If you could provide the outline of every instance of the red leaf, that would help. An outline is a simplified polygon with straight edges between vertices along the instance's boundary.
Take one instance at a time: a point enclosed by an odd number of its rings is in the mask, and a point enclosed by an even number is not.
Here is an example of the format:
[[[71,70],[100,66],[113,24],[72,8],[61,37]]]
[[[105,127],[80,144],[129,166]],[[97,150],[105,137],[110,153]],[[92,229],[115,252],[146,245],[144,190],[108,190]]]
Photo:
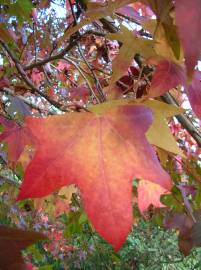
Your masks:
[[[200,104],[201,96],[201,72],[199,71],[195,71],[191,84],[187,90],[187,94],[192,108],[194,112],[197,116],[197,117],[201,119],[201,102]]]
[[[69,91],[71,99],[79,99],[79,100],[81,99],[86,102],[87,99],[90,93],[89,89],[83,85],[82,85],[78,87],[73,87],[69,89]]]
[[[0,78],[0,89],[5,87],[9,87],[10,86],[10,82],[7,77],[3,76],[4,77]]]
[[[0,124],[2,124],[5,128],[3,132],[0,136],[0,141],[5,141],[8,145],[8,159],[12,162],[16,162],[19,158],[21,154],[23,151],[25,145],[29,144],[33,144],[34,140],[33,136],[30,133],[28,129],[21,126],[16,123],[15,121],[9,120],[0,116]]]
[[[39,143],[36,150],[36,154],[27,168],[24,179],[18,199],[21,200],[27,198],[42,197],[52,192],[60,187],[74,183],[80,188],[86,211],[96,230],[109,242],[118,250],[122,245],[126,238],[132,226],[132,180],[134,176],[138,178],[147,179],[160,185],[167,189],[171,188],[171,182],[168,174],[164,171],[160,165],[153,149],[146,140],[145,134],[152,122],[152,115],[150,109],[143,106],[136,105],[132,106],[122,106],[105,112],[100,115],[93,113],[75,113],[58,116],[54,116],[43,119],[34,119],[28,118],[26,122],[33,134],[38,139]]]
[[[9,270],[24,270],[28,268],[26,266],[21,255],[21,250],[32,244],[37,241],[47,239],[43,234],[31,231],[26,231],[18,229],[10,228],[3,225],[0,225],[0,269]]]
[[[135,68],[137,67],[131,66],[130,65],[130,70],[133,76],[138,79],[140,72],[139,74],[139,69]]]
[[[159,63],[156,67],[155,73],[154,73],[150,89],[149,90],[149,95],[150,97],[154,97],[162,95],[169,90],[179,85],[185,85],[185,75],[184,71],[181,66],[178,65],[172,62],[165,60]]]
[[[187,69],[189,75],[192,75],[194,68],[197,63],[198,57],[199,59],[201,44],[201,37],[200,33],[201,25],[201,4],[200,0],[176,0],[175,2],[176,14],[176,21],[178,28],[179,33],[184,51],[185,61]]]
[[[43,72],[38,71],[35,67],[32,72],[31,77],[34,83],[36,83],[36,85],[39,85],[40,84],[43,79],[44,81],[44,76]]]
[[[166,218],[164,224],[167,229],[178,229],[179,231],[179,236],[178,243],[180,251],[186,256],[189,255],[190,252],[193,246],[192,235],[193,222],[191,218],[185,214],[181,213],[173,213],[175,214],[170,213]]]
[[[151,204],[156,207],[160,208],[161,207],[166,207],[160,201],[160,196],[168,191],[159,185],[145,180],[141,180],[138,185],[138,205],[139,209],[142,214],[146,211]]]
[[[71,68],[71,65],[65,61],[59,61],[57,65],[57,67],[59,71],[68,70]]]
[[[125,91],[126,89],[127,91],[127,89],[131,91],[133,90],[131,86],[132,86],[134,82],[132,78],[130,76],[126,75],[122,76],[116,83],[116,85],[120,87],[121,89]]]

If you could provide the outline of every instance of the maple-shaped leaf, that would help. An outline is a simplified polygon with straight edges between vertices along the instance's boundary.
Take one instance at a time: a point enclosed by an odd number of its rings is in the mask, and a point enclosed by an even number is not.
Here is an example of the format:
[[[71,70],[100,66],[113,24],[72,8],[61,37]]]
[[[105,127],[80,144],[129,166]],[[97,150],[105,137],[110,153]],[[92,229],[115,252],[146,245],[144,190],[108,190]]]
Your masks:
[[[185,61],[188,73],[191,76],[194,70],[194,68],[197,63],[198,57],[199,59],[201,44],[201,37],[200,33],[201,25],[201,4],[200,0],[176,0],[175,3],[176,18],[176,22],[178,29],[181,41],[184,51]]]
[[[0,269],[5,270],[25,270],[27,269],[26,265],[23,260],[21,253],[21,250],[26,248],[28,246],[39,240],[44,240],[48,238],[44,235],[40,233],[32,231],[27,231],[19,229],[11,228],[8,227],[3,225],[0,225]]]
[[[193,212],[194,221],[191,216],[184,213],[175,213],[171,212],[166,216],[164,224],[166,228],[171,229],[177,229],[179,230],[178,243],[180,251],[187,257],[190,253],[193,247],[201,247],[201,227],[200,214],[201,214],[200,210],[197,210]]]
[[[106,110],[102,114],[92,113],[75,113],[58,116],[54,116],[43,119],[39,119],[27,118],[26,124],[38,140],[38,144],[35,155],[27,168],[18,199],[21,200],[27,198],[42,197],[65,185],[76,184],[80,189],[85,209],[93,225],[103,238],[107,240],[117,250],[121,247],[127,236],[132,226],[132,180],[134,176],[141,179],[146,179],[162,186],[167,189],[171,189],[171,181],[169,175],[164,171],[160,165],[153,149],[146,140],[145,134],[152,122],[152,117],[151,110],[141,105],[125,105]]]
[[[139,0],[141,1],[149,6],[156,16],[156,20],[157,26],[154,31],[153,36],[154,36],[154,40],[160,43],[159,47],[156,45],[158,47],[157,51],[163,53],[158,55],[164,56],[165,58],[164,52],[169,54],[169,56],[171,55],[173,56],[175,60],[180,58],[180,41],[178,36],[177,31],[172,14],[172,11],[174,7],[174,4],[172,0]]]
[[[191,82],[191,84],[187,89],[186,91],[192,108],[195,114],[201,119],[201,102],[200,104],[201,96],[201,72],[199,71],[195,71],[194,74],[193,78]]]
[[[159,185],[146,180],[140,180],[140,181],[137,188],[138,194],[138,205],[139,209],[142,214],[146,211],[151,204],[156,207],[160,208],[161,207],[166,207],[160,201],[160,196],[167,192],[168,191]]]
[[[3,131],[0,135],[0,142],[2,141],[7,143],[8,145],[8,157],[9,161],[14,162],[16,162],[20,156],[24,149],[25,145],[31,144],[35,141],[32,135],[27,128],[17,124],[14,120],[9,120],[1,116],[0,117],[0,124],[4,126],[4,130]]]
[[[167,60],[162,60],[164,61],[159,62],[154,73],[153,77],[149,91],[149,96],[152,97],[156,97],[162,95],[169,90],[179,85],[185,85],[185,73],[182,67],[172,62]]]
[[[121,32],[120,32],[113,34],[107,34],[107,38],[120,41],[123,43],[119,51],[119,53],[115,58],[112,63],[112,67],[113,73],[111,79],[110,86],[112,87],[117,80],[121,78],[123,74],[127,72],[127,71],[130,66],[135,54],[139,53],[143,55],[143,57],[147,58],[152,56],[156,56],[156,54],[153,48],[153,41],[139,37],[132,32],[127,29],[127,28],[122,26],[121,28]]]
[[[178,244],[179,246],[180,251],[185,255],[189,255],[190,251],[191,250],[193,246],[192,241],[192,235],[191,237],[192,232],[193,222],[191,218],[187,215],[182,213],[169,213],[171,214],[167,215],[164,221],[164,224],[167,229],[175,229],[179,230]]]

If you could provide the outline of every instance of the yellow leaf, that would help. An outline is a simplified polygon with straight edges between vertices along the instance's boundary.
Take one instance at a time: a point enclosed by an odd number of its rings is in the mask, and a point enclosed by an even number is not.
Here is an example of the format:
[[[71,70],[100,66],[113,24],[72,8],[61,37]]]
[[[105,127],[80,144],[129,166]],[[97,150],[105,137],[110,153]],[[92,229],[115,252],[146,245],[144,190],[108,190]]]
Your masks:
[[[111,78],[110,87],[112,87],[117,80],[121,78],[128,69],[133,59],[135,54],[138,53],[145,58],[156,56],[156,53],[154,52],[153,45],[153,41],[146,39],[138,37],[132,32],[127,29],[127,28],[122,26],[120,32],[113,34],[107,34],[107,39],[117,40],[123,43],[119,51],[119,53],[113,61],[112,63],[112,67],[113,73]]]
[[[177,60],[170,45],[168,44],[163,25],[157,23],[157,20],[153,19],[152,19],[144,22],[143,23],[143,27],[147,30],[153,35],[154,41],[154,48],[158,56],[163,58],[168,59],[178,64],[184,63],[183,62],[183,53],[181,47],[180,50],[180,58],[178,59]]]
[[[154,100],[148,100],[144,102],[143,103],[143,104],[153,110],[154,119],[153,123],[151,127],[148,131],[146,135],[149,142],[154,145],[163,149],[169,152],[180,155],[184,157],[185,157],[183,153],[179,147],[178,146],[176,141],[169,128],[167,123],[166,118],[171,117],[175,115],[180,114],[184,112],[184,110],[175,106]]]
[[[77,25],[71,28],[65,33],[65,37],[69,37],[81,28],[81,27],[101,18],[111,15],[114,11],[122,6],[126,5],[133,2],[132,0],[119,0],[115,1],[107,1],[109,2],[105,4],[97,3],[88,3],[88,7],[87,11],[85,15],[86,17]]]
[[[167,166],[166,165],[168,158],[168,152],[163,150],[164,149],[162,149],[158,147],[157,148],[157,152],[160,162],[163,166]]]
[[[72,184],[72,185],[62,187],[59,192],[58,195],[63,197],[63,196],[65,197],[65,201],[69,204],[71,203],[72,195],[73,193],[77,193],[78,191],[78,190],[75,185]]]

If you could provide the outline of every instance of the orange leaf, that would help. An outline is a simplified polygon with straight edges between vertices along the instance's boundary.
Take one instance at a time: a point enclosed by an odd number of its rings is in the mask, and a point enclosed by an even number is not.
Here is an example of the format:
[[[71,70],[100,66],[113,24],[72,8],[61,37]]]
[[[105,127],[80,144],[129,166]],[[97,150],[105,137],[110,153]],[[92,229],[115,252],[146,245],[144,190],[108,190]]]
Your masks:
[[[160,201],[160,196],[166,192],[168,191],[159,185],[146,180],[141,180],[138,185],[138,205],[139,209],[142,214],[146,211],[151,204],[156,207],[160,208],[161,207],[166,207]]]
[[[84,204],[85,209],[93,225],[103,238],[112,244],[117,251],[120,248],[125,240],[132,226],[132,180],[134,176],[138,178],[147,179],[162,186],[167,189],[171,189],[171,182],[168,174],[164,171],[160,165],[153,149],[146,139],[145,134],[152,122],[152,117],[151,110],[141,105],[125,105],[106,111],[99,115],[94,113],[75,113],[58,116],[52,116],[45,119],[41,119],[27,118],[26,123],[31,132],[38,139],[38,143],[35,155],[27,168],[18,199],[21,200],[27,198],[42,197],[65,185],[75,183],[80,189]]]

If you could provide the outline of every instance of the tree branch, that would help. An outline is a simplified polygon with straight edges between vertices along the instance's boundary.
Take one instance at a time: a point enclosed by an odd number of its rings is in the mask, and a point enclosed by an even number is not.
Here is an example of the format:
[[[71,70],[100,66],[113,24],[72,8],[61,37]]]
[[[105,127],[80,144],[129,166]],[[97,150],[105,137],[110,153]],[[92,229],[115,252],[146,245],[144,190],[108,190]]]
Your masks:
[[[23,101],[25,103],[32,108],[37,110],[41,112],[45,110],[46,109],[42,108],[34,103],[27,99],[23,96],[19,95],[15,95],[15,93],[12,89],[5,87],[1,89],[4,93],[11,96],[16,97]],[[53,111],[49,110],[48,113],[54,115],[52,114],[56,114]]]
[[[176,117],[179,122],[189,133],[194,139],[197,143],[200,148],[201,146],[201,135],[197,128],[193,125],[189,118],[188,119],[185,115],[179,114],[181,115],[177,115]],[[169,104],[171,104],[177,106],[178,106],[178,104],[174,98],[172,97],[170,93],[167,93],[162,96],[161,97],[163,101]]]
[[[86,85],[87,83],[89,89],[90,89],[92,95],[94,96],[98,103],[100,103],[100,102],[90,83],[90,82],[82,71],[80,67],[72,60],[66,57],[64,57],[64,60],[75,66],[75,67],[79,72],[80,74],[86,82]]]
[[[58,109],[62,111],[66,111],[67,110],[63,109],[64,105],[57,102],[51,99],[44,93],[39,90],[32,82],[28,77],[25,71],[19,61],[14,55],[12,52],[4,42],[0,39],[0,43],[2,47],[3,47],[10,57],[14,63],[16,67],[16,68],[24,81],[34,92],[38,94],[46,100],[52,105]]]
[[[80,36],[75,39],[71,40],[69,44],[63,49],[58,53],[52,56],[50,56],[40,61],[38,61],[35,63],[33,63],[24,67],[25,72],[27,70],[28,70],[39,67],[49,62],[56,60],[61,59],[65,56],[67,52],[71,50],[73,47],[77,45],[78,40],[79,40],[83,37],[81,36]]]
[[[102,102],[106,101],[106,99],[102,90],[102,88],[98,79],[95,73],[91,67],[84,54],[82,51],[82,50],[79,44],[78,45],[78,50],[86,65],[90,71],[93,76],[94,80],[96,84],[96,87],[98,91],[101,101]],[[101,102],[98,99],[99,103]]]

